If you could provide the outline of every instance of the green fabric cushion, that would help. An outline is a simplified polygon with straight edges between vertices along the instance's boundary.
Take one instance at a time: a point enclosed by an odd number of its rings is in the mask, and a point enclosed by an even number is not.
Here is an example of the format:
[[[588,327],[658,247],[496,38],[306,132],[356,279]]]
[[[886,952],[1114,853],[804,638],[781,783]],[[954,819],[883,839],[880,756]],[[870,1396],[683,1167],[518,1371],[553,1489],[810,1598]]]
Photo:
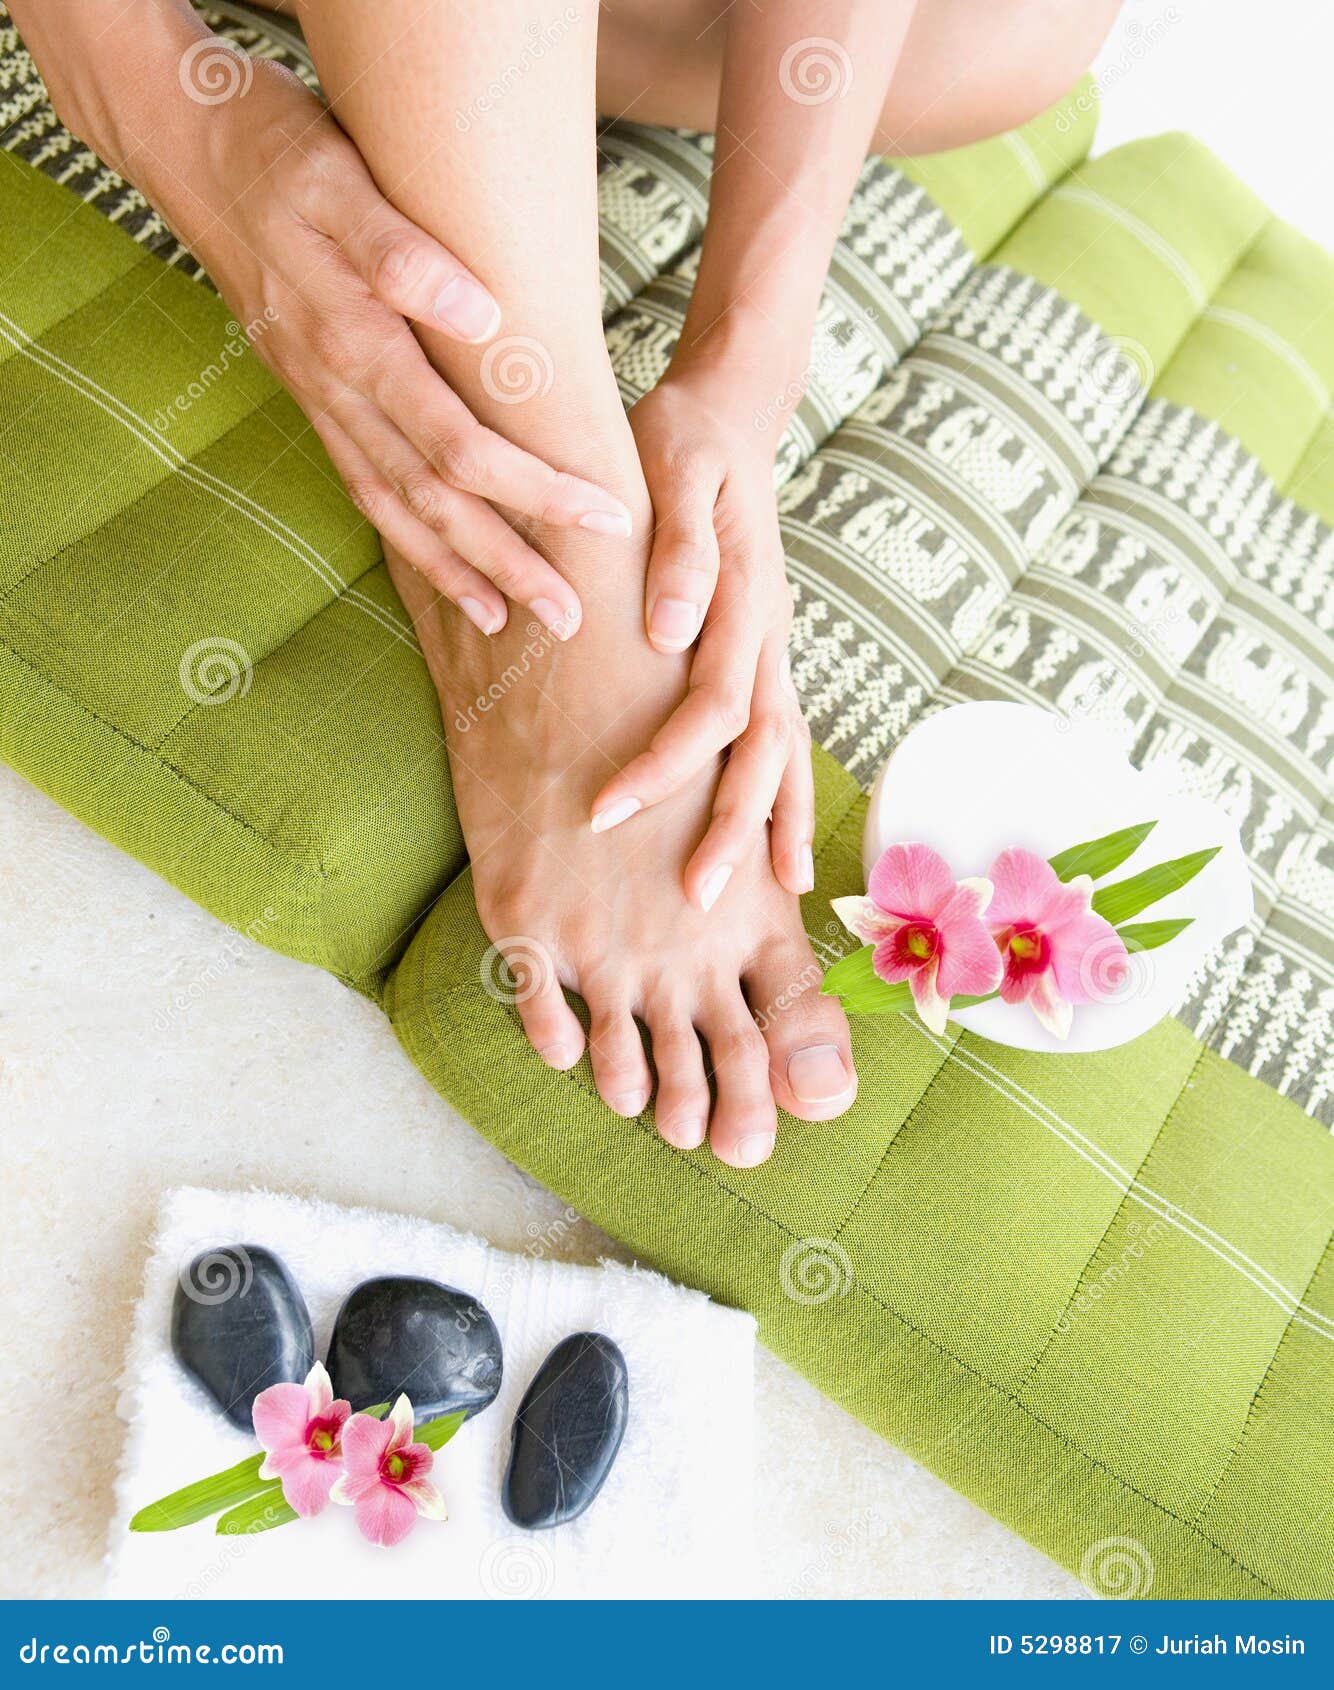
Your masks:
[[[1321,625],[1334,556],[1327,527],[1330,260],[1278,224],[1196,144],[1171,136],[1084,163],[1091,124],[1054,113],[1014,137],[899,169],[868,163],[835,254],[813,350],[814,380],[780,452],[784,538],[799,606],[793,668],[820,742],[820,889],[806,904],[813,937],[828,929],[827,896],[857,885],[860,787],[912,719],[957,697],[1008,695],[1104,715],[1142,762],[1164,759],[1238,813],[1257,876],[1258,921],[1210,970],[1184,1015],[1124,1051],[1048,1063],[892,1018],[856,1026],[863,1092],[855,1111],[831,1127],[788,1123],[772,1165],[742,1176],[604,1111],[585,1072],[549,1073],[477,979],[482,952],[430,687],[368,530],[354,518],[295,409],[233,341],[223,306],[32,172],[0,155],[0,211],[14,261],[0,284],[0,406],[11,425],[0,462],[0,753],[69,807],[236,926],[381,998],[422,1070],[507,1152],[658,1266],[758,1313],[768,1341],[848,1407],[1088,1578],[1111,1537],[1132,1537],[1151,1594],[1329,1594],[1331,1141],[1276,1089],[1328,1109],[1327,989],[1328,641]],[[608,340],[627,399],[657,378],[680,322],[706,202],[708,140],[622,126],[603,136],[600,183]]]

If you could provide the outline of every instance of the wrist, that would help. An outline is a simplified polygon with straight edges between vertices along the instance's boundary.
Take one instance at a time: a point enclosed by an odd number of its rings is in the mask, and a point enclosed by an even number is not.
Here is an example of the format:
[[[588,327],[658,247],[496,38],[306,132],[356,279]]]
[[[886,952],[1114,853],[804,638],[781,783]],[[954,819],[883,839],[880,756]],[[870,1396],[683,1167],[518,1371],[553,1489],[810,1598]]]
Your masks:
[[[804,392],[809,361],[809,340],[790,335],[786,339],[770,318],[733,307],[696,335],[684,329],[664,378],[687,394],[740,439],[772,457],[787,422]]]

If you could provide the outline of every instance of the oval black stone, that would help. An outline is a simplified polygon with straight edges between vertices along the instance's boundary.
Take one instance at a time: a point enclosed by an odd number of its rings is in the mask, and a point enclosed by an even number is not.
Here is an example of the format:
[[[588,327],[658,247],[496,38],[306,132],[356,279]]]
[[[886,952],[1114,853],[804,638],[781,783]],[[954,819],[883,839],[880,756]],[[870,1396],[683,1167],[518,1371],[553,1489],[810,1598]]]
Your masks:
[[[487,1310],[468,1294],[425,1278],[390,1276],[364,1281],[347,1296],[336,1320],[326,1363],[337,1395],[346,1398],[354,1409],[392,1402],[401,1391],[407,1393],[418,1421],[461,1410],[473,1415],[488,1407],[500,1389],[503,1364],[500,1336]]]
[[[236,1245],[202,1252],[178,1278],[172,1308],[171,1345],[177,1360],[209,1393],[230,1421],[244,1431],[252,1431],[251,1405],[256,1394],[275,1383],[304,1381],[314,1361],[314,1342],[309,1314],[302,1294],[281,1260],[261,1246]]]
[[[511,1454],[502,1489],[502,1505],[512,1523],[530,1530],[552,1527],[577,1518],[593,1502],[615,1461],[628,1419],[628,1372],[619,1346],[601,1333],[583,1332],[568,1336],[549,1354],[527,1390],[514,1420]]]

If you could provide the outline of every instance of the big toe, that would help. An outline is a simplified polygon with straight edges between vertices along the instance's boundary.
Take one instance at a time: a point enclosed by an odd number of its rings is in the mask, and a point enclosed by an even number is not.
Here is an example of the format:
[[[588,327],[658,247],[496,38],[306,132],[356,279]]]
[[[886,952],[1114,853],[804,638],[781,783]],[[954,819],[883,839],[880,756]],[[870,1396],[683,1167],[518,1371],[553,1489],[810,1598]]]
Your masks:
[[[810,1121],[829,1120],[845,1112],[857,1095],[857,1078],[852,1058],[847,1020],[838,1001],[821,993],[819,965],[805,942],[772,946],[763,952],[747,972],[745,984],[750,1003],[768,1050],[769,1080],[775,1102],[789,1114]]]

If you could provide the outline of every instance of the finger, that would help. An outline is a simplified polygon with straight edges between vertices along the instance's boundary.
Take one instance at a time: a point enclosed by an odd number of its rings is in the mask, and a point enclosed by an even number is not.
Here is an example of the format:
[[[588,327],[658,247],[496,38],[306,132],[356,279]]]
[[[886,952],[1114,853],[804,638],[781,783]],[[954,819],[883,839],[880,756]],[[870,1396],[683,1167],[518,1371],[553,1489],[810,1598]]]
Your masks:
[[[470,271],[442,245],[401,214],[383,197],[354,147],[349,145],[345,159],[340,155],[337,172],[324,174],[315,204],[307,210],[321,231],[334,240],[374,294],[401,315],[438,329],[462,341],[476,345],[493,338],[502,317],[498,303]]]
[[[747,613],[744,595],[740,595],[708,624],[693,661],[687,696],[653,738],[647,750],[632,760],[602,788],[593,801],[591,816],[592,831],[601,832],[662,801],[694,778],[745,730],[748,723],[762,634],[749,625],[756,619]]]
[[[674,508],[656,524],[646,581],[645,607],[647,635],[657,650],[667,653],[682,651],[696,641],[715,590],[719,569],[719,550],[713,515],[719,486],[704,481],[683,490],[673,488]]]
[[[449,487],[411,444],[371,401],[350,393],[332,405],[330,413],[399,492],[404,503],[417,521],[440,534],[456,553],[487,578],[513,602],[527,605],[544,626],[562,640],[570,637],[580,624],[580,599],[565,578],[487,502]]]
[[[790,755],[792,734],[788,714],[771,698],[761,701],[757,692],[755,711],[745,732],[731,747],[715,798],[711,820],[704,837],[687,864],[683,879],[688,899],[705,912],[712,908],[729,880],[733,870],[766,825]]]
[[[813,836],[814,826],[814,784],[808,731],[794,731],[790,743],[788,759],[773,805],[770,846],[775,878],[790,892],[801,896],[814,888]]]
[[[356,444],[328,414],[311,421],[347,491],[360,513],[441,595],[457,606],[482,632],[491,635],[503,628],[507,619],[507,603],[484,576],[464,562],[448,543],[414,517]]]
[[[579,527],[606,536],[629,537],[633,527],[629,510],[618,498],[591,482],[554,468],[478,422],[431,366],[406,329],[405,342],[376,359],[364,373],[365,391],[396,424],[451,486],[475,494],[535,520],[563,527]]]

